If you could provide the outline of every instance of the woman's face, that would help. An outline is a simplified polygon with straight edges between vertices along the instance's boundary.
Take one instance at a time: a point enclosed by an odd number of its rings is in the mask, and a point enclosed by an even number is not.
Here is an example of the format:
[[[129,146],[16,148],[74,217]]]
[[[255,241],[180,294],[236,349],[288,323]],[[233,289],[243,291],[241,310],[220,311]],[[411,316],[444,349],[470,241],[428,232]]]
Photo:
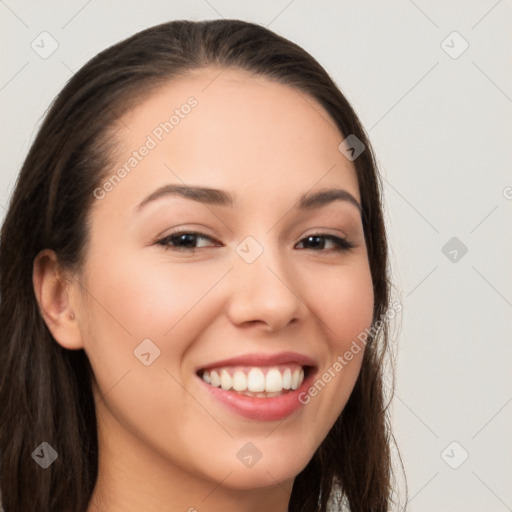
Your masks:
[[[114,166],[96,191],[90,219],[90,243],[81,276],[81,302],[75,312],[83,346],[93,367],[102,461],[117,460],[125,473],[137,473],[146,478],[177,470],[233,488],[246,489],[291,482],[309,461],[346,404],[360,370],[363,349],[339,367],[341,358],[359,334],[371,325],[373,306],[372,283],[360,212],[349,197],[360,203],[355,166],[337,149],[343,138],[324,109],[313,99],[288,87],[239,70],[198,70],[163,87],[121,119]],[[336,200],[301,202],[301,198],[331,189],[344,190]],[[319,378],[322,383],[312,397],[306,393]],[[338,239],[346,239],[353,247],[338,246]]]

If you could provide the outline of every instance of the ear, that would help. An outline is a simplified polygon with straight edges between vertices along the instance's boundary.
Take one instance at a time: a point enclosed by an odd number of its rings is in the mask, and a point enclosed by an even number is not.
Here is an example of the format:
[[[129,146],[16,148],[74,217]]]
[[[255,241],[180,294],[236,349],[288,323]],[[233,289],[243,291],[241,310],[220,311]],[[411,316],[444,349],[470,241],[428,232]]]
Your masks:
[[[63,347],[69,349],[78,349],[83,348],[82,338],[75,312],[78,305],[71,300],[74,295],[73,290],[77,285],[72,283],[69,279],[65,279],[60,268],[56,254],[53,250],[45,249],[38,254],[34,260],[33,267],[33,281],[34,291],[39,305],[39,309],[45,322],[56,341]]]

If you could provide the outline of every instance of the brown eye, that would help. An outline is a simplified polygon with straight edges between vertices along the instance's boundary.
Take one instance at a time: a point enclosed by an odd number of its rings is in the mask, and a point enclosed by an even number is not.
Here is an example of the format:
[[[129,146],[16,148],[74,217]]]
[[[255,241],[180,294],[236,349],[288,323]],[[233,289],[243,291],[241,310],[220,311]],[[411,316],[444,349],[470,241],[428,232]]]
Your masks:
[[[212,245],[197,245],[198,241],[203,240],[213,241],[216,246],[214,239],[200,232],[182,231],[167,236],[157,241],[156,243],[163,246],[167,249],[186,250],[195,250],[195,249]]]
[[[318,251],[318,250],[322,251],[327,249],[325,247],[327,241],[331,242],[334,246],[333,251],[341,251],[343,252],[352,249],[354,245],[346,239],[342,238],[332,235],[314,234],[304,238],[299,244],[304,243],[305,240],[310,247],[305,247]]]

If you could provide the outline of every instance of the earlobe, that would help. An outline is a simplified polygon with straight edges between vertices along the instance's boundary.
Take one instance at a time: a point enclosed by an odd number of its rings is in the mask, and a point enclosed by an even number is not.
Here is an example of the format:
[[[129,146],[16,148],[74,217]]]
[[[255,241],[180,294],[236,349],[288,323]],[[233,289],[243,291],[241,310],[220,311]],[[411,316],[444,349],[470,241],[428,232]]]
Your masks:
[[[74,285],[71,281],[64,279],[55,251],[46,248],[38,254],[34,260],[33,267],[33,285],[40,312],[48,328],[57,342],[66,349],[83,349],[82,339],[74,308],[78,305],[73,303],[71,290]]]

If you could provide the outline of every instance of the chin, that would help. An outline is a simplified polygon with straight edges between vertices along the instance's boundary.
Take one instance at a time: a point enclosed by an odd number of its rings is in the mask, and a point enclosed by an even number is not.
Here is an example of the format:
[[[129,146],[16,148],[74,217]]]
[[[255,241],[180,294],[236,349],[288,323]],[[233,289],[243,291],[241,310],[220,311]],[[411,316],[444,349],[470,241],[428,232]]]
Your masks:
[[[277,468],[271,465],[267,465],[259,467],[247,468],[239,468],[233,471],[223,483],[223,486],[230,489],[244,491],[255,489],[273,487],[277,485],[282,485],[286,482],[292,482],[304,467],[298,467],[290,463],[283,467]]]
[[[296,476],[304,469],[314,454],[297,449],[291,450],[287,447],[280,449],[262,448],[261,452],[256,451],[254,445],[244,444],[245,449],[239,450],[240,456],[234,463],[232,458],[221,460],[217,463],[211,462],[211,466],[207,469],[208,477],[217,482],[226,476],[222,484],[225,488],[244,490],[271,487],[287,482],[293,481]],[[301,446],[305,451],[305,445]]]

